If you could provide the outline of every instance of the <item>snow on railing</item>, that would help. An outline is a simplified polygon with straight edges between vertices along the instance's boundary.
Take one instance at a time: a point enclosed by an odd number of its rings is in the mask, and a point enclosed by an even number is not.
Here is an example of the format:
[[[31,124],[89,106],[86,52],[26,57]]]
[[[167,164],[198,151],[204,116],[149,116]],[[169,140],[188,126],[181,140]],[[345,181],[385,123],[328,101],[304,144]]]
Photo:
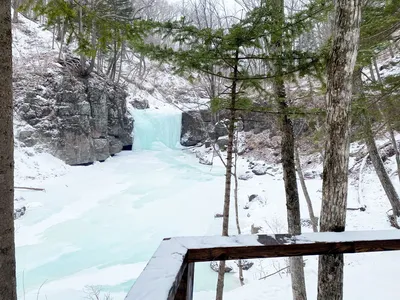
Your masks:
[[[194,263],[199,262],[244,259],[299,256],[313,255],[368,252],[400,250],[400,230],[387,230],[385,231],[370,231],[309,233],[296,236],[284,234],[272,235],[245,235],[225,237],[221,236],[191,237],[180,237],[164,239],[142,273],[136,281],[125,300],[193,300]]]

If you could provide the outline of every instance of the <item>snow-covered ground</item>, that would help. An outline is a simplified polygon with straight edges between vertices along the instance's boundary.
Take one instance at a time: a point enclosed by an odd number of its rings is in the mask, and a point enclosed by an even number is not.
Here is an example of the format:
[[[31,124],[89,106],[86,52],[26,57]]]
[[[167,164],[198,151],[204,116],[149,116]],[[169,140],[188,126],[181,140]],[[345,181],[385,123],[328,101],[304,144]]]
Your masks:
[[[16,186],[44,188],[45,192],[16,189],[17,202],[27,207],[27,214],[15,222],[16,230],[18,293],[21,300],[83,299],[92,292],[90,286],[95,286],[110,294],[114,300],[122,300],[162,239],[168,236],[220,234],[222,219],[215,219],[213,214],[222,212],[224,174],[222,164],[215,158],[213,167],[199,164],[191,152],[178,149],[173,150],[160,146],[150,150],[127,152],[89,167],[70,167],[50,155],[19,147],[17,142],[16,153]],[[243,233],[249,234],[252,227],[261,227],[262,233],[286,233],[286,211],[282,174],[279,166],[272,166],[272,175],[255,176],[247,181],[240,181],[239,192],[240,219]],[[395,267],[400,258],[400,252],[346,255],[345,286],[345,300],[397,298],[398,271]],[[240,288],[236,273],[227,274],[226,300],[291,299],[290,278],[285,269],[287,261],[283,259],[254,260],[255,264],[245,275],[246,285]],[[14,61],[17,73],[30,69],[42,71],[52,67],[58,49],[51,51],[51,33],[41,30],[37,24],[21,17],[22,22],[14,27]],[[386,214],[390,207],[372,167],[368,165],[363,173],[362,204],[367,206],[366,212],[348,210],[347,230],[366,230],[391,229]],[[186,81],[170,74],[166,71],[151,75],[132,86],[128,86],[131,101],[135,97],[148,99],[152,108],[160,110],[156,115],[176,114],[176,109],[164,102],[176,103],[177,97],[166,99],[165,91],[172,91],[176,96],[191,87]],[[195,300],[212,300],[217,276],[206,263],[196,265]],[[317,257],[306,257],[306,274],[309,299],[316,299]],[[316,213],[320,213],[321,179],[306,180]],[[349,207],[358,207],[358,184],[349,187]],[[308,218],[308,211],[301,193],[301,212],[303,220]],[[239,174],[248,170],[248,162],[239,158]],[[257,201],[248,204],[248,195],[259,194]],[[321,165],[314,164],[307,171],[321,172]],[[385,165],[391,170],[396,170],[392,157]],[[392,179],[399,191],[399,185],[397,177],[393,175]],[[236,229],[233,219],[229,231],[235,233]],[[188,96],[199,100],[198,93]],[[275,275],[258,280],[282,269]],[[311,231],[310,227],[304,227],[303,231]],[[175,121],[167,126],[176,126]]]
[[[116,300],[123,298],[163,238],[168,236],[219,235],[222,219],[215,219],[213,214],[222,212],[224,172],[221,162],[215,157],[213,166],[201,165],[190,151],[179,149],[174,150],[158,145],[151,150],[126,152],[108,160],[88,167],[69,167],[45,154],[21,153],[22,149],[17,149],[17,180],[22,184],[46,189],[46,192],[18,191],[18,195],[24,197],[28,207],[27,215],[16,221],[17,236],[18,290],[20,299],[82,299],[90,293],[90,287],[94,286],[110,294]],[[240,181],[239,192],[239,208],[243,233],[249,234],[252,226],[262,227],[263,233],[286,233],[284,188],[280,166],[271,166],[270,175],[255,176],[247,181]],[[382,299],[398,295],[394,288],[397,281],[397,270],[392,266],[400,257],[400,252],[346,255],[345,299]],[[285,269],[287,263],[285,259],[260,259],[245,273],[246,285],[240,288],[236,273],[228,274],[226,300],[291,299],[290,278]],[[348,230],[366,230],[391,229],[386,216],[390,206],[371,167],[367,165],[363,174],[362,202],[367,208],[366,212],[348,211]],[[205,262],[197,265],[195,300],[213,300],[216,281],[216,275]],[[310,299],[316,299],[317,257],[306,257],[307,286]],[[318,177],[307,181],[316,214],[320,212],[321,181]],[[359,207],[357,185],[350,185],[349,207]],[[248,169],[248,161],[240,157],[238,165],[240,175]],[[309,214],[302,196],[301,217],[307,219]],[[254,194],[260,195],[255,202],[248,203],[248,196]],[[160,118],[159,110],[153,114],[149,111],[147,118]],[[386,164],[388,168],[394,170],[394,162],[391,158]],[[285,270],[263,280],[258,280],[281,269]],[[236,233],[235,222],[231,221],[230,232]],[[175,122],[166,121],[165,126],[177,126]],[[320,172],[322,166],[316,165],[311,169]],[[354,144],[352,148],[355,152],[360,147]],[[30,162],[18,157],[31,157]],[[398,188],[397,177],[392,177]],[[36,178],[26,178],[31,173]],[[312,231],[307,226],[303,231]]]

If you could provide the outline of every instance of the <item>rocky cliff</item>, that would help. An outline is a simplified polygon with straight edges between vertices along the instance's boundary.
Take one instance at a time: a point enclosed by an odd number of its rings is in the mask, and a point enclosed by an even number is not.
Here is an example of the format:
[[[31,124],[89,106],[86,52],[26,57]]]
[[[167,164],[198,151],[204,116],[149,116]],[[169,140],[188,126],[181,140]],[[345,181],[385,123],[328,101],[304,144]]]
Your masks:
[[[184,146],[193,146],[199,143],[205,142],[207,140],[215,141],[220,137],[227,135],[227,128],[224,123],[226,118],[228,118],[228,112],[220,112],[218,117],[213,115],[209,110],[194,110],[183,112],[182,117],[182,121],[181,144]],[[238,120],[241,120],[240,125],[240,131],[248,132],[251,131],[255,134],[268,130],[274,131],[273,135],[276,135],[277,128],[276,127],[276,119],[271,117],[267,117],[263,114],[255,112],[243,112],[238,115]]]
[[[41,148],[71,165],[88,164],[97,161],[102,161],[126,148],[132,147],[132,137],[133,121],[127,111],[126,102],[127,94],[123,88],[94,73],[85,78],[80,77],[61,65],[55,63],[55,68],[46,72],[26,75],[19,73],[14,82],[15,104],[15,112],[22,123],[16,131],[16,138],[27,146]]]

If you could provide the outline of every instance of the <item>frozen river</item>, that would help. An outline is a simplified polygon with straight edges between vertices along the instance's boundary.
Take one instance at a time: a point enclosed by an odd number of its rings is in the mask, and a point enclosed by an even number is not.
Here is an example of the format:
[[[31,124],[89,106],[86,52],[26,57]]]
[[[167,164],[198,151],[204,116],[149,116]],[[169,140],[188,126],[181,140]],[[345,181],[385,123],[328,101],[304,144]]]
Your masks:
[[[220,234],[220,223],[214,219],[214,214],[222,209],[224,170],[220,167],[210,167],[199,164],[194,156],[179,149],[171,149],[179,141],[180,123],[180,114],[176,113],[164,115],[160,113],[137,112],[135,116],[135,149],[131,152],[124,152],[102,163],[97,163],[91,166],[73,168],[64,176],[47,180],[43,185],[45,193],[29,192],[29,200],[34,204],[24,217],[17,221],[16,233],[18,290],[20,299],[53,299],[62,300],[85,299],[89,286],[100,286],[103,291],[111,294],[114,300],[122,299],[144,267],[163,238],[170,236]],[[197,264],[196,291],[214,289],[217,275],[210,270],[208,264]],[[228,288],[236,285],[237,280],[228,281]]]

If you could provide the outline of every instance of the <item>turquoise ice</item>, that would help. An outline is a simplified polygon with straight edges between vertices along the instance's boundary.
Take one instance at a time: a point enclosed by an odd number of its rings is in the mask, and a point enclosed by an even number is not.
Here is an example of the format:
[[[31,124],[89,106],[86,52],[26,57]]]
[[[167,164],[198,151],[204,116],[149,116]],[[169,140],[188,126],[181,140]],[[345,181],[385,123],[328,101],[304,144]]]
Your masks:
[[[222,167],[210,167],[199,164],[194,156],[179,148],[181,116],[179,112],[163,113],[159,111],[134,111],[135,122],[135,136],[134,151],[122,153],[104,162],[87,167],[74,167],[67,175],[46,181],[43,185],[47,193],[26,192],[26,199],[36,204],[16,223],[17,269],[19,299],[30,300],[39,299],[62,300],[85,299],[88,286],[97,286],[112,294],[114,300],[122,299],[133,283],[164,237],[213,234],[220,234],[220,220],[214,220],[214,214],[222,209],[224,171]],[[216,274],[210,270],[207,264],[197,264],[196,290],[211,290],[215,288]],[[228,288],[238,285],[236,278],[227,282]]]

